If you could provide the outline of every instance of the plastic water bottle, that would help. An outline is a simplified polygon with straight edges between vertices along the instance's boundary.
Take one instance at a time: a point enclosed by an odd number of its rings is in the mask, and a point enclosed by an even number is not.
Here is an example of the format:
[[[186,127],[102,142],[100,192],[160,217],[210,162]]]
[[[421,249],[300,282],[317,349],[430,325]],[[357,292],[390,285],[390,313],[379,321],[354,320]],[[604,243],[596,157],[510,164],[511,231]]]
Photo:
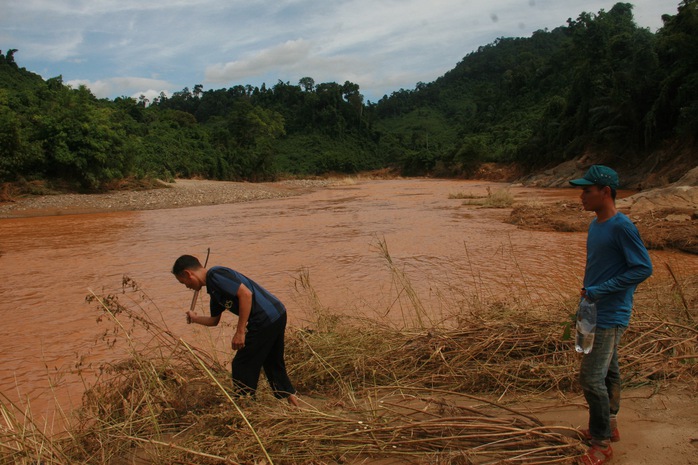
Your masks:
[[[597,312],[595,303],[583,297],[580,301],[576,317],[576,333],[575,348],[577,352],[587,354],[591,352],[593,345],[595,334]]]

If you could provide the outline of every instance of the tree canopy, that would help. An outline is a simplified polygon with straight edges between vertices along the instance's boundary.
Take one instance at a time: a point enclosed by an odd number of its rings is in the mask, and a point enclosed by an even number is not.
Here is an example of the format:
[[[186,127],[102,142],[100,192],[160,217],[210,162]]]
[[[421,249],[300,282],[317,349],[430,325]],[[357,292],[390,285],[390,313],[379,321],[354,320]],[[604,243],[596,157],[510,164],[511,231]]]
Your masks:
[[[201,84],[153,99],[124,97],[98,100],[86,87],[69,88],[59,76],[47,80],[17,65],[18,49],[0,52],[0,181],[23,179],[61,179],[84,189],[98,189],[108,181],[125,177],[202,177],[227,180],[267,180],[282,174],[348,173],[391,166],[407,174],[468,175],[483,161],[517,162],[534,168],[559,163],[590,150],[609,152],[624,159],[640,161],[668,143],[695,145],[698,132],[698,0],[682,0],[675,14],[664,14],[662,27],[655,34],[634,24],[631,3],[617,3],[608,11],[584,12],[551,31],[540,30],[525,38],[501,38],[466,55],[455,67],[431,83],[417,82],[414,89],[400,89],[374,102],[365,102],[358,83],[318,82],[306,75],[295,84],[279,81],[270,87],[243,85],[204,91]]]

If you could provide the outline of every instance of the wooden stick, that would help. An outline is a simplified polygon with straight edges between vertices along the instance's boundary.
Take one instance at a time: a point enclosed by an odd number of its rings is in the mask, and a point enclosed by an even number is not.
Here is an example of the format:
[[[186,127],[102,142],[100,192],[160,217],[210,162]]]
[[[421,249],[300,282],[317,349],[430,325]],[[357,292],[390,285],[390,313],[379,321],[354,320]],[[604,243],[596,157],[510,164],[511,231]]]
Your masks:
[[[687,317],[690,321],[694,321],[692,315],[690,314],[688,304],[684,295],[683,290],[674,273],[669,263],[665,263],[667,269],[676,285],[677,290],[682,301],[685,313]]]

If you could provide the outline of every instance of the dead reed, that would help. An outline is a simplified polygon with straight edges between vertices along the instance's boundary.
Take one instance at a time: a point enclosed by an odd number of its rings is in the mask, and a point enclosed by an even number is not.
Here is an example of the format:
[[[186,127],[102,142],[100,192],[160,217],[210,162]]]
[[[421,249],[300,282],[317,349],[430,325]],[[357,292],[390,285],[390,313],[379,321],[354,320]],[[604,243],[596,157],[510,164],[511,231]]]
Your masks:
[[[584,449],[570,428],[544,426],[535,418],[500,402],[504,395],[536,396],[551,390],[575,391],[579,358],[571,348],[568,310],[563,309],[544,318],[513,312],[502,313],[481,303],[477,310],[461,308],[448,324],[432,319],[383,242],[378,244],[392,273],[396,289],[415,316],[401,324],[336,315],[320,303],[305,269],[298,278],[296,288],[303,296],[305,309],[316,316],[311,326],[287,331],[287,367],[305,405],[296,410],[273,398],[268,389],[262,386],[256,400],[234,397],[230,390],[229,369],[213,349],[198,347],[171,332],[156,306],[133,280],[125,277],[121,292],[89,296],[109,324],[103,335],[103,343],[125,347],[127,356],[115,362],[104,363],[96,380],[84,394],[82,406],[67,418],[66,433],[50,437],[29,411],[0,398],[0,464],[191,464],[316,464],[349,463],[511,464],[571,463]],[[670,379],[695,379],[698,375],[698,327],[694,321],[698,294],[698,278],[675,276],[673,280],[641,288],[636,315],[624,338],[621,354],[627,384],[636,385]]]
[[[489,186],[486,188],[487,194],[482,196],[478,196],[468,193],[461,192],[453,194],[449,194],[449,199],[465,199],[462,205],[478,205],[487,208],[510,208],[514,203],[514,197],[508,188],[500,188],[493,191]]]
[[[486,321],[470,320],[464,327],[455,329],[433,328],[418,330],[395,330],[374,324],[354,327],[349,321],[344,321],[331,332],[297,331],[289,340],[289,363],[302,391],[329,393],[369,386],[394,385],[448,390],[458,392],[505,394],[540,394],[552,390],[576,390],[579,358],[574,352],[567,324],[552,320],[518,321]],[[624,337],[624,345],[620,355],[626,387],[642,385],[654,380],[674,378],[688,380],[698,376],[698,328],[694,325],[678,323],[655,316],[649,316],[630,325]],[[307,347],[313,356],[308,358],[302,347]]]

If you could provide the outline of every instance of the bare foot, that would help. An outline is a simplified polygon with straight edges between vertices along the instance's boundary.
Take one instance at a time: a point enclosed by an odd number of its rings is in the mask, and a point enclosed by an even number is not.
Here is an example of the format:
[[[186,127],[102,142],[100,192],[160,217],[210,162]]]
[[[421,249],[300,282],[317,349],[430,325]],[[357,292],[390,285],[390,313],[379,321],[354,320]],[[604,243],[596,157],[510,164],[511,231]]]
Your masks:
[[[291,394],[287,399],[289,404],[295,407],[299,407],[299,405],[298,398],[293,394]]]

